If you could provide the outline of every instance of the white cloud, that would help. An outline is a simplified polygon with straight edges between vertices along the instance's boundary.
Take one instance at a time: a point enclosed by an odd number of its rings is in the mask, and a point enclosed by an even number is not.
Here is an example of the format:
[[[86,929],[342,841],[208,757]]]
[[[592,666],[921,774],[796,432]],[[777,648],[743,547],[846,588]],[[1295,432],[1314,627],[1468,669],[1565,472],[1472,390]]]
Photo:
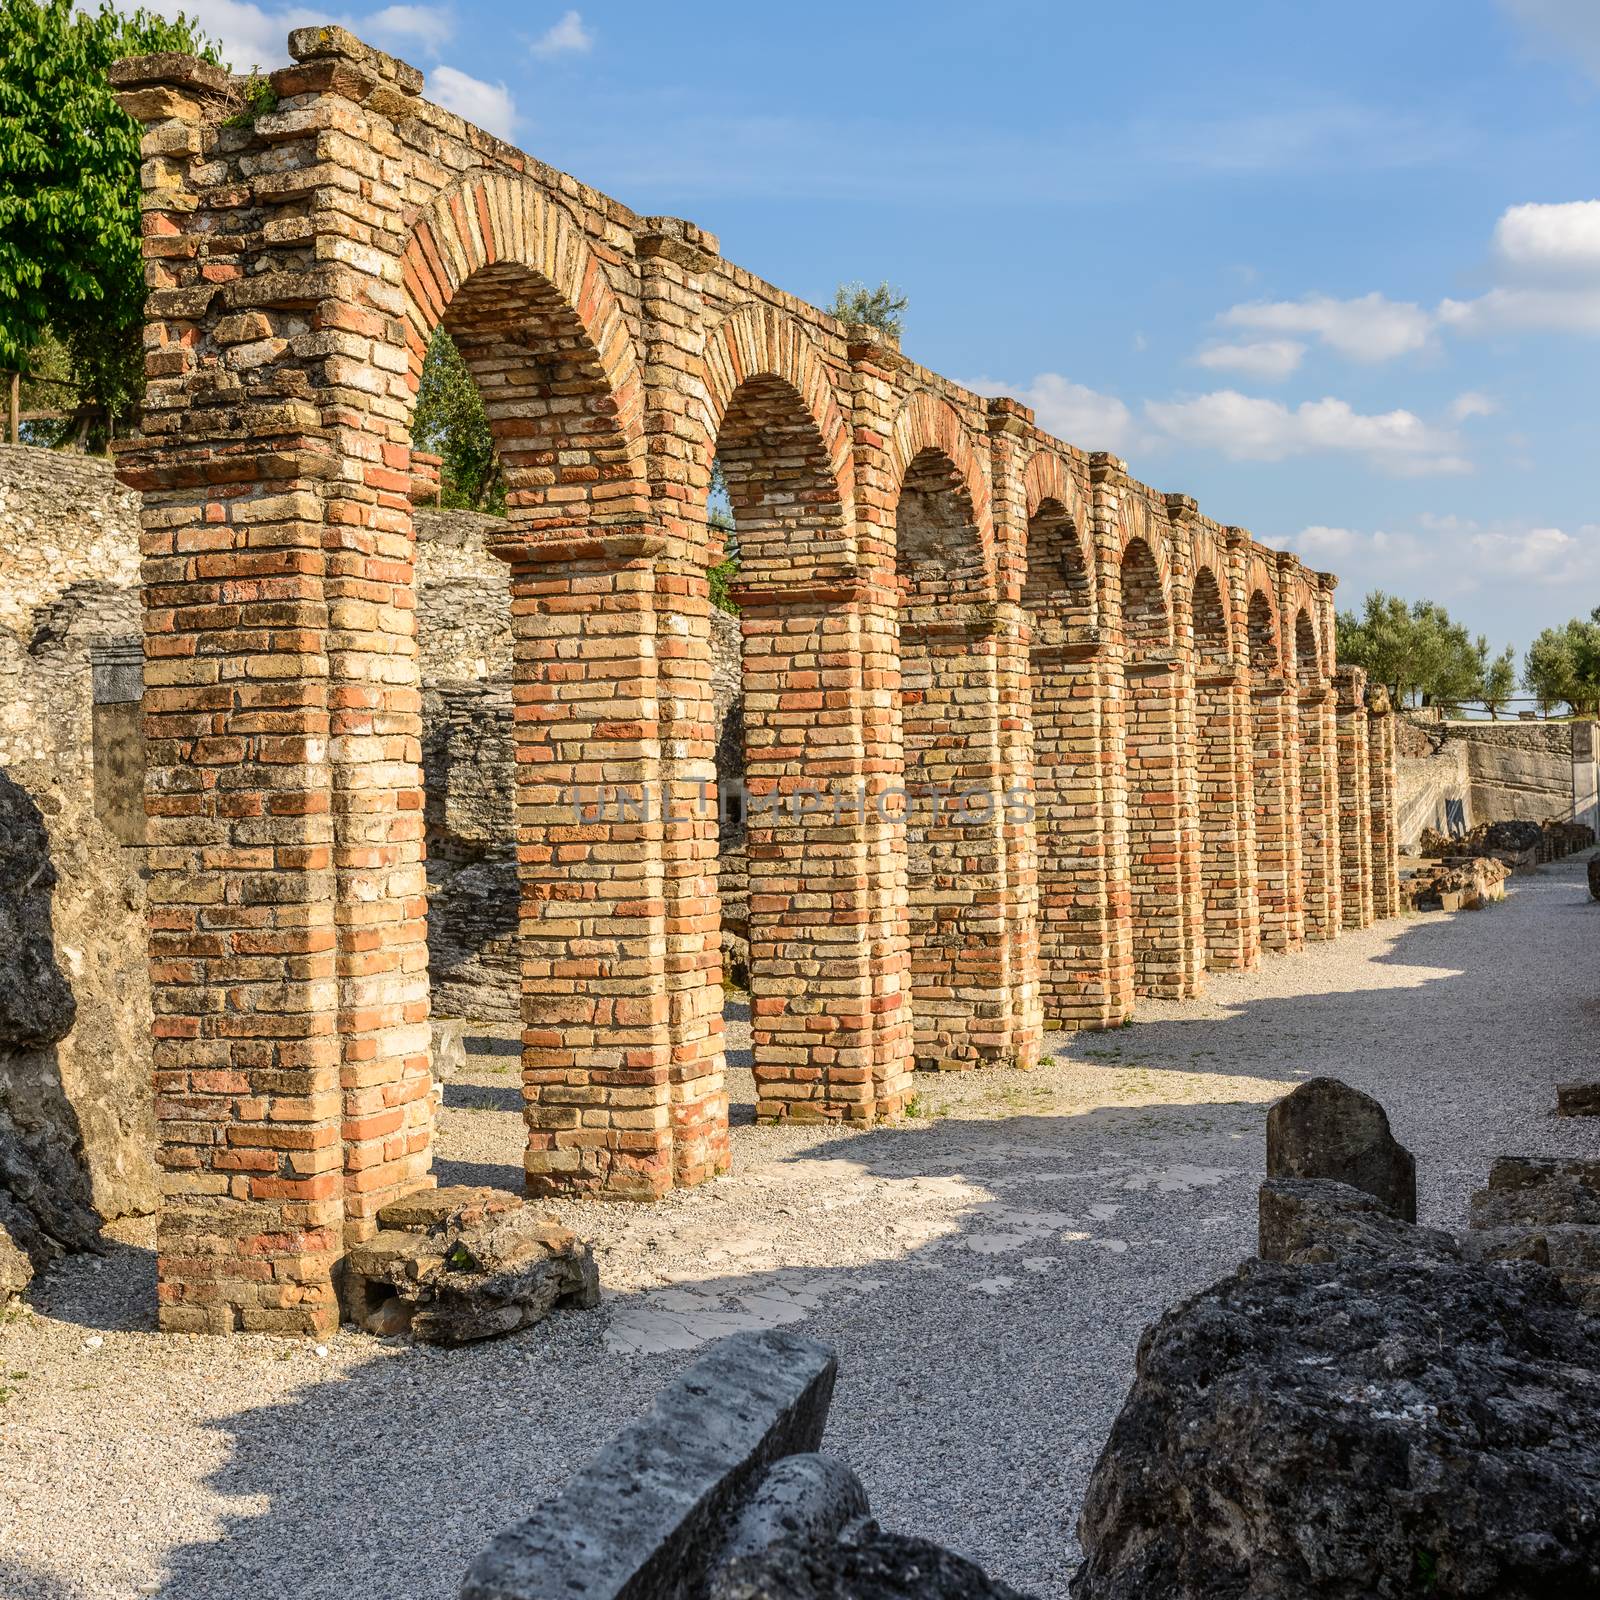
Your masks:
[[[1179,401],[1145,403],[1145,418],[1164,435],[1179,442],[1217,451],[1232,460],[1276,461],[1313,454],[1353,454],[1390,473],[1405,476],[1466,473],[1472,471],[1453,432],[1432,427],[1410,411],[1396,410],[1380,414],[1360,414],[1345,401],[1330,397],[1291,408],[1279,401],[1223,390]]]
[[[1591,0],[1500,0],[1502,9],[1542,38],[1552,54],[1563,60],[1575,60],[1593,76],[1600,80],[1600,11]]]
[[[1472,534],[1465,544],[1472,564],[1488,579],[1525,580],[1545,586],[1591,586],[1600,576],[1600,525],[1582,525],[1573,534],[1552,526],[1484,531]]]
[[[361,37],[371,39],[396,37],[415,41],[434,54],[451,39],[454,29],[453,19],[448,11],[424,5],[394,4],[377,11],[351,29]]]
[[[550,58],[558,55],[587,53],[593,45],[593,35],[585,28],[580,12],[574,9],[565,12],[532,46],[533,53],[540,58]]]
[[[490,84],[451,67],[442,65],[428,71],[425,93],[438,104],[490,132],[507,139],[513,136],[518,120],[514,97],[503,82]]]
[[[301,6],[267,8],[247,0],[188,0],[180,9],[196,20],[201,32],[218,41],[223,59],[236,71],[268,70],[288,63],[287,36],[293,28],[331,22],[344,27],[366,41],[398,53],[420,46],[428,53],[436,53],[453,35],[453,20],[449,8],[415,4],[394,4],[364,15],[336,14]]]
[[[1201,349],[1191,358],[1195,364],[1209,369],[1237,372],[1247,377],[1269,382],[1282,381],[1299,368],[1307,347],[1295,340],[1280,339],[1231,344],[1218,344]]]
[[[988,396],[1009,395],[1034,410],[1039,426],[1057,437],[1085,450],[1124,453],[1136,442],[1138,432],[1132,412],[1122,400],[1069,380],[1061,374],[1048,372],[1037,375],[1029,386],[1020,389],[985,377],[967,386],[975,393]]]
[[[1409,534],[1384,531],[1363,532],[1346,528],[1312,525],[1287,538],[1287,545],[1313,568],[1362,570],[1375,565],[1393,577],[1423,570],[1435,559],[1425,542]]]
[[[1494,238],[1497,254],[1516,276],[1580,274],[1592,277],[1600,273],[1600,199],[1549,204],[1529,203],[1509,207],[1497,222]]]
[[[1463,335],[1485,335],[1508,331],[1549,331],[1600,334],[1600,282],[1591,288],[1502,286],[1470,301],[1443,300],[1439,308],[1440,324]]]
[[[1450,406],[1449,415],[1457,422],[1494,415],[1501,409],[1499,403],[1489,396],[1477,391],[1466,391],[1456,397]]]
[[[1310,295],[1298,301],[1252,302],[1232,307],[1218,318],[1223,324],[1262,332],[1313,335],[1330,348],[1351,359],[1368,363],[1383,362],[1424,347],[1434,324],[1431,314],[1414,303],[1393,301],[1374,291],[1363,297],[1341,300],[1324,295]]]

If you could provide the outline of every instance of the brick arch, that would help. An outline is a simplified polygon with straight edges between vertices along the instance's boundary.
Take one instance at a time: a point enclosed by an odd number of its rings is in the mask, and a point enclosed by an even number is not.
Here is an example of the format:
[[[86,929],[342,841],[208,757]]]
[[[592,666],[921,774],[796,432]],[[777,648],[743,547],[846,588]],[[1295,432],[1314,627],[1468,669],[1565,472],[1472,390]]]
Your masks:
[[[1170,646],[1172,639],[1172,616],[1166,579],[1157,552],[1146,538],[1136,534],[1125,541],[1121,556],[1122,582],[1121,586],[1123,635],[1132,655],[1148,649]]]
[[[799,320],[762,303],[750,302],[727,315],[708,336],[702,361],[702,469],[708,476],[720,429],[737,389],[753,378],[770,377],[782,381],[800,399],[813,422],[824,449],[826,464],[838,484],[845,505],[853,499],[854,475],[851,430],[837,399],[834,383],[818,349]]]
[[[1323,676],[1321,644],[1310,609],[1302,604],[1295,614],[1293,645],[1295,670],[1302,683],[1320,680]]]
[[[710,480],[712,459],[720,454],[738,529],[742,582],[782,576],[816,576],[818,567],[853,563],[854,470],[851,431],[837,400],[831,376],[816,347],[796,318],[754,301],[729,314],[708,336],[701,366],[701,439],[690,485],[692,502],[697,509]]]
[[[1226,590],[1213,567],[1209,563],[1198,566],[1191,587],[1191,606],[1196,658],[1212,668],[1225,666],[1232,656],[1232,623]]]
[[[643,432],[644,385],[632,333],[603,266],[586,241],[581,226],[562,204],[529,180],[477,171],[441,192],[415,215],[401,260],[411,393],[417,392],[428,341],[439,324],[452,321],[457,338],[499,353],[468,354],[508,477],[512,514],[548,526],[580,520],[617,523],[642,521],[647,513]],[[548,369],[540,381],[561,388],[563,403],[584,395],[588,416],[564,406],[543,429],[527,415],[528,395],[515,378],[531,366]],[[560,460],[574,438],[589,434],[589,459],[577,465]],[[587,490],[582,496],[558,495],[564,472]],[[530,324],[541,336],[530,342]]]
[[[916,390],[905,399],[890,433],[889,454],[896,497],[905,489],[914,465],[923,470],[938,458],[943,458],[950,486],[959,490],[966,502],[977,545],[974,563],[981,566],[983,597],[993,599],[995,592],[993,537],[989,481],[982,467],[982,457],[960,417],[948,402],[928,390]]]
[[[1098,610],[1098,587],[1086,513],[1081,497],[1055,452],[1043,447],[1032,454],[1022,474],[1029,537],[1023,592],[1024,607],[1037,612],[1053,610],[1052,600],[1060,597],[1062,575],[1068,591],[1075,587],[1081,572],[1082,591],[1066,606],[1064,619],[1094,627]],[[1046,545],[1041,553],[1034,544],[1042,534]]]
[[[1252,590],[1247,607],[1247,628],[1250,666],[1254,673],[1270,673],[1280,669],[1282,661],[1282,632],[1277,603],[1270,586],[1258,585]]]

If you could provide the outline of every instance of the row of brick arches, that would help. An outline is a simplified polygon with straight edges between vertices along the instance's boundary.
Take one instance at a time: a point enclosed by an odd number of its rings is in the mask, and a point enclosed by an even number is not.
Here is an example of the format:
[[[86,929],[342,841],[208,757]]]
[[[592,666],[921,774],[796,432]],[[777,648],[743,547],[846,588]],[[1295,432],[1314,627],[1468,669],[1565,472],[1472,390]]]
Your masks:
[[[120,64],[122,102],[144,123],[149,379],[145,433],[122,461],[143,502],[155,1070],[167,1191],[159,1258],[163,1325],[193,1329],[325,1327],[334,1316],[337,1260],[388,1199],[430,1181],[428,1012],[409,428],[422,357],[435,326],[450,330],[481,389],[509,494],[503,534],[513,628],[527,1184],[534,1190],[647,1198],[722,1171],[729,1159],[716,875],[707,493],[720,461],[737,529],[743,661],[753,1045],[760,1115],[866,1121],[898,1112],[914,1069],[1034,1061],[1049,1028],[1117,1025],[1143,996],[1193,996],[1208,968],[1237,968],[1395,912],[1392,739],[1355,673],[1332,667],[1332,581],[1040,430],[1024,406],[974,395],[724,261],[713,238],[679,219],[642,218],[420,99],[420,75],[335,28],[298,31],[274,110],[239,128],[215,68],[174,56]]]

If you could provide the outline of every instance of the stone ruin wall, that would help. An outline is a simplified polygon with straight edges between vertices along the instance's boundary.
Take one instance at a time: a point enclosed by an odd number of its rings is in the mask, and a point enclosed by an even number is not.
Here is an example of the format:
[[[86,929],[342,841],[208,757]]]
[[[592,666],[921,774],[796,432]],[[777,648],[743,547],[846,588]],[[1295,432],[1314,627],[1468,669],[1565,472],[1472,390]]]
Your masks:
[[[0,1038],[0,1125],[9,1119],[37,1142],[77,1157],[80,1144],[98,1210],[108,1219],[153,1211],[159,1201],[149,1074],[150,991],[146,949],[144,887],[133,842],[144,837],[136,495],[117,488],[106,464],[37,449],[0,450],[0,768],[27,792],[49,832],[56,879],[50,908],[57,961],[77,1000],[72,1030],[56,1044],[39,1048]]]
[[[1413,852],[1425,828],[1449,834],[1457,821],[1463,830],[1502,820],[1572,821],[1600,828],[1600,770],[1594,721],[1484,721],[1419,722],[1403,715],[1396,719],[1401,850]]]
[[[866,1122],[900,1110],[913,1068],[1035,1061],[1046,1028],[1116,1025],[1143,995],[1192,996],[1210,966],[1241,968],[1396,911],[1392,719],[1332,657],[1333,581],[1038,428],[1025,406],[975,395],[724,260],[715,238],[683,219],[643,217],[420,99],[421,74],[332,27],[297,31],[273,110],[240,127],[226,76],[188,57],[145,57],[114,69],[123,104],[143,123],[148,306],[145,435],[122,453],[122,479],[141,492],[154,1052],[166,1194],[157,1264],[163,1327],[326,1328],[342,1250],[371,1236],[384,1203],[431,1181],[422,685],[409,433],[414,392],[431,328],[448,326],[482,390],[508,488],[509,517],[489,543],[510,585],[527,1185],[533,1191],[649,1198],[718,1173],[728,1162],[717,869],[720,821],[700,803],[716,772],[717,631],[704,574],[718,551],[705,514],[713,455],[722,463],[739,535],[745,776],[754,795],[788,803],[747,820],[748,938],[758,1115]],[[572,793],[609,785],[610,807],[575,814]]]

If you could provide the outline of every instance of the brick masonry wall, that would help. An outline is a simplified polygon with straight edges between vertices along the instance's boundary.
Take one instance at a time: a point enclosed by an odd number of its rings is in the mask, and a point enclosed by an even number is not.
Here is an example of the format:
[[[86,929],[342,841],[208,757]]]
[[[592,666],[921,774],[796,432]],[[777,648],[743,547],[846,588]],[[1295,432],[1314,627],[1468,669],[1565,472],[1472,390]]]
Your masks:
[[[975,395],[725,261],[715,238],[683,219],[642,217],[420,99],[421,74],[332,27],[297,30],[272,110],[246,129],[225,126],[226,79],[186,57],[119,63],[122,101],[144,124],[149,391],[144,438],[123,455],[124,480],[141,491],[157,1069],[168,1189],[159,1265],[164,1326],[326,1327],[337,1255],[388,1195],[428,1181],[422,681],[415,599],[426,572],[412,512],[408,421],[430,330],[449,327],[479,383],[508,486],[508,517],[487,544],[508,569],[527,1181],[531,1190],[648,1198],[726,1167],[718,875],[716,666],[705,505],[713,456],[723,461],[739,538],[752,1038],[759,1116],[867,1120],[899,1111],[913,1067],[1035,1060],[1045,1028],[1120,1022],[1140,992],[1190,996],[1218,965],[1336,933],[1342,920],[1330,581],[1038,429],[1026,407]],[[1224,616],[1211,667],[1232,700],[1196,702],[1195,585],[1205,568]],[[475,666],[488,642],[461,629],[440,648]],[[1219,855],[1217,807],[1232,809],[1245,851]],[[1041,844],[1039,800],[1063,830]]]

